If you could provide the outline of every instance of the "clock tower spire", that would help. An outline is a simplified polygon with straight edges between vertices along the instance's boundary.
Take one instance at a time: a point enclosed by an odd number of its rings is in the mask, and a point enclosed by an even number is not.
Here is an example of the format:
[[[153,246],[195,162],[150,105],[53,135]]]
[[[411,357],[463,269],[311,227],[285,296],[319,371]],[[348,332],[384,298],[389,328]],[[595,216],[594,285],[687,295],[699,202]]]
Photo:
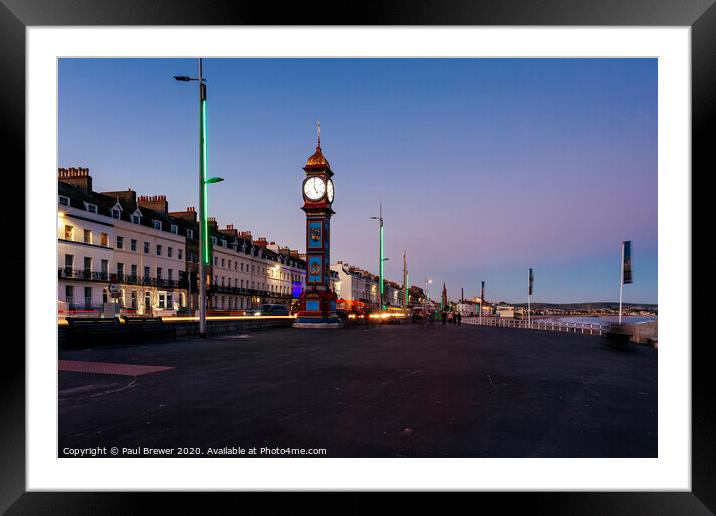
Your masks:
[[[317,146],[315,151],[308,159],[303,169],[306,175],[302,187],[302,192],[304,203],[301,209],[306,213],[306,287],[300,297],[300,307],[294,327],[301,328],[339,328],[343,326],[336,313],[336,294],[331,290],[330,275],[330,220],[334,212],[332,208],[334,197],[333,173],[329,163],[323,154],[320,144],[320,120],[317,124]]]

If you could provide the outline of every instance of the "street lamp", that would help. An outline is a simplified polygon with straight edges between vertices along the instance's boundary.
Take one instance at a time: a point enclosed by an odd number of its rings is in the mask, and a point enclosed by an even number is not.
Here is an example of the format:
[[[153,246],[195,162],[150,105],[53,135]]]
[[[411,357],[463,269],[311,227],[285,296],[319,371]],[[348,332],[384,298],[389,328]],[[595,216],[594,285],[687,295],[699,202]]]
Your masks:
[[[200,192],[199,199],[199,240],[200,258],[199,262],[200,294],[199,307],[200,311],[199,334],[200,338],[206,338],[206,267],[209,263],[209,243],[207,211],[207,185],[223,181],[223,178],[215,177],[206,179],[207,163],[206,118],[206,103],[207,99],[206,80],[203,76],[203,59],[198,58],[199,77],[195,78],[187,76],[174,76],[175,80],[184,82],[189,81],[199,81],[199,115],[200,119],[199,130],[199,188]]]
[[[432,283],[432,279],[426,277],[425,280],[425,293],[427,300],[429,300],[428,285]]]
[[[379,286],[380,306],[381,310],[385,308],[383,302],[384,285],[383,262],[387,260],[383,258],[383,254],[384,248],[383,244],[384,242],[384,231],[383,226],[384,226],[382,214],[382,201],[380,204],[380,212],[378,217],[370,217],[371,219],[379,221],[379,229],[380,233],[379,240]]]

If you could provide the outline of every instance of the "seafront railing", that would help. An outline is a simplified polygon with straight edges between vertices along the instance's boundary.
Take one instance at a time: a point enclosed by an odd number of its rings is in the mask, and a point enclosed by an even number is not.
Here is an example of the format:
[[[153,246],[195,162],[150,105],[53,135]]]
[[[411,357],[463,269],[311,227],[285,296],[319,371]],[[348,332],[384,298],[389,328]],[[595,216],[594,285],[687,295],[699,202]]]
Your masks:
[[[528,321],[523,319],[503,319],[495,317],[484,317],[471,316],[463,318],[462,322],[466,324],[501,327],[529,329],[549,331],[579,333],[593,335],[601,335],[609,329],[609,325],[601,323],[589,323],[569,322],[548,320],[544,321],[540,320],[532,320],[528,325]]]

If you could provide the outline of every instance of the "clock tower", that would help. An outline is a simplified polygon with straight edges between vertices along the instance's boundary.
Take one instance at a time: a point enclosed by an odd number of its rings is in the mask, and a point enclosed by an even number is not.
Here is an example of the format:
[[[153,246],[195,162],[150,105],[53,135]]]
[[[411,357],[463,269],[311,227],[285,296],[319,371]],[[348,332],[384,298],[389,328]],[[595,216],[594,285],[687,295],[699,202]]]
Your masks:
[[[333,173],[328,162],[322,153],[320,142],[320,124],[319,122],[317,146],[315,151],[308,159],[303,169],[307,175],[302,184],[302,194],[304,203],[301,209],[306,213],[306,287],[300,297],[300,307],[294,327],[301,328],[341,328],[342,323],[336,313],[336,303],[337,297],[330,287],[330,219],[333,214],[332,205],[334,198]]]

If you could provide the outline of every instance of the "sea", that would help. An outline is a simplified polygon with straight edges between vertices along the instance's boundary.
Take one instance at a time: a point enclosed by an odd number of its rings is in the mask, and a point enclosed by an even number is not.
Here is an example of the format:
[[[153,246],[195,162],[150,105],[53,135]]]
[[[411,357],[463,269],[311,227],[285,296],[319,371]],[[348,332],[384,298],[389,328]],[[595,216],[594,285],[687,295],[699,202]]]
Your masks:
[[[598,323],[609,324],[618,322],[618,316],[600,316],[594,317],[566,316],[562,317],[554,316],[549,316],[551,317],[539,318],[540,321],[558,321],[570,323],[583,323],[587,324],[592,323]],[[658,316],[622,316],[622,323],[629,324],[638,324],[657,320]]]

